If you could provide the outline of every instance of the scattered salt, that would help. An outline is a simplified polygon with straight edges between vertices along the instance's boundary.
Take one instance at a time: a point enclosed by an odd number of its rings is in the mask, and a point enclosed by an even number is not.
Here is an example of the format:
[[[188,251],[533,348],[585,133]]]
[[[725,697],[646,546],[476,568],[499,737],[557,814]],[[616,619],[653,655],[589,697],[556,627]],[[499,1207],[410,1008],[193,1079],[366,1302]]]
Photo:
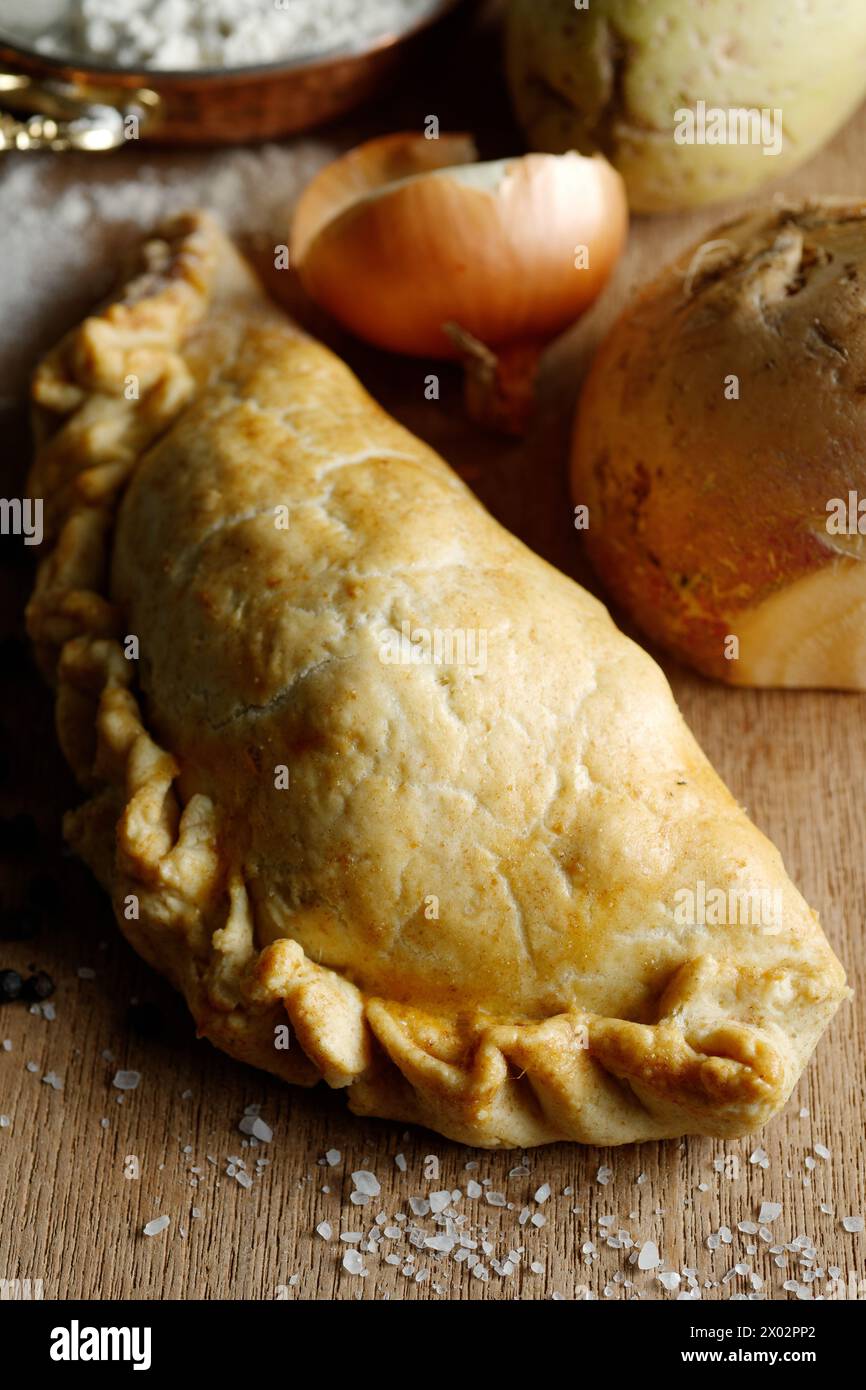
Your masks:
[[[355,1185],[357,1192],[365,1196],[370,1197],[378,1196],[382,1190],[379,1181],[373,1173],[366,1170],[359,1170],[352,1173],[352,1179]]]
[[[170,1223],[170,1217],[167,1215],[163,1215],[148,1222],[143,1229],[143,1234],[149,1237],[154,1236],[160,1233],[168,1227]]]
[[[273,1137],[273,1131],[263,1120],[256,1116],[245,1114],[239,1123],[239,1132],[249,1135],[262,1142],[270,1143]]]
[[[657,1245],[651,1241],[647,1241],[642,1246],[639,1253],[637,1263],[640,1270],[649,1270],[657,1268],[660,1263],[660,1258]]]
[[[773,1222],[781,1215],[782,1209],[782,1204],[768,1201],[763,1201],[760,1208],[758,1220],[763,1225]]]
[[[137,1088],[141,1079],[141,1075],[139,1072],[130,1070],[118,1070],[115,1074],[112,1082],[113,1086],[122,1091],[131,1091]]]

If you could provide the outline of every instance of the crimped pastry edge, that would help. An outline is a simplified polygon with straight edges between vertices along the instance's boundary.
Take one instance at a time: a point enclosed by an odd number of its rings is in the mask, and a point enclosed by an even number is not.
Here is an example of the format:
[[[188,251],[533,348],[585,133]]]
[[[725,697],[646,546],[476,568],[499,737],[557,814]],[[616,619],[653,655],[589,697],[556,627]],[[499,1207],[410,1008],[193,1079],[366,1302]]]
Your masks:
[[[344,1087],[354,1112],[421,1123],[459,1141],[487,1147],[532,1145],[564,1139],[610,1144],[696,1133],[732,1137],[755,1129],[785,1102],[817,1038],[845,993],[841,969],[830,988],[807,963],[796,984],[813,1020],[809,1036],[799,1039],[720,1020],[700,1050],[689,1043],[677,1014],[700,987],[695,962],[681,967],[667,989],[659,1023],[647,1025],[573,1011],[538,1020],[493,1018],[483,1013],[448,1020],[394,1000],[365,996],[352,982],[308,959],[297,942],[286,938],[258,949],[251,906],[242,880],[225,881],[218,853],[218,811],[206,796],[195,795],[182,805],[176,784],[178,765],[147,733],[122,645],[122,617],[106,595],[110,540],[116,507],[141,455],[183,410],[195,389],[180,350],[187,331],[205,315],[220,257],[233,252],[210,218],[191,213],[143,248],[145,268],[101,314],[86,320],[51,352],[35,374],[34,397],[42,446],[31,477],[31,493],[45,496],[52,549],[40,565],[27,622],[43,668],[57,684],[57,727],[65,755],[91,798],[65,820],[66,836],[111,894],[118,923],[136,950],[183,991],[201,1034],[235,1057],[297,1084]],[[133,354],[147,390],[133,411],[122,393]],[[275,1029],[289,1020],[292,1044],[285,1052],[274,1048]],[[99,425],[87,413],[98,395]]]

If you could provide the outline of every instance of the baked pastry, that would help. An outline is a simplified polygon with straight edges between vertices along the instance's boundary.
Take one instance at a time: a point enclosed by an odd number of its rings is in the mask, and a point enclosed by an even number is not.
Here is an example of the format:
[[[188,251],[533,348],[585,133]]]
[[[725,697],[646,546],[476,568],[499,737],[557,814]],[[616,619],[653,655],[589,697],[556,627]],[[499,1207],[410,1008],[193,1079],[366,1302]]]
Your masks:
[[[531,1145],[564,1138],[604,1144],[690,1133],[739,1135],[782,1105],[845,990],[842,970],[772,847],[734,803],[685,729],[660,669],[614,628],[603,606],[501,529],[439,457],[384,414],[336,357],[298,332],[264,297],[252,273],[211,220],[191,215],[144,248],[144,269],[112,304],[73,332],[39,366],[34,385],[40,440],[30,491],[44,498],[52,550],[41,566],[28,620],[41,660],[57,681],[57,724],[64,751],[90,797],[67,818],[67,837],[112,893],[119,924],[136,949],[184,992],[200,1033],[233,1055],[293,1082],[343,1087],[355,1112],[421,1122],[455,1139],[486,1146]],[[767,889],[779,910],[773,924],[708,926],[683,922],[678,894],[702,883],[732,893]]]
[[[754,210],[717,229],[660,275],[621,316],[601,345],[583,388],[575,427],[573,470],[574,500],[589,507],[588,554],[610,594],[655,642],[706,674],[739,685],[866,689],[866,428],[866,325],[862,311],[866,266],[866,202],[830,199]]]

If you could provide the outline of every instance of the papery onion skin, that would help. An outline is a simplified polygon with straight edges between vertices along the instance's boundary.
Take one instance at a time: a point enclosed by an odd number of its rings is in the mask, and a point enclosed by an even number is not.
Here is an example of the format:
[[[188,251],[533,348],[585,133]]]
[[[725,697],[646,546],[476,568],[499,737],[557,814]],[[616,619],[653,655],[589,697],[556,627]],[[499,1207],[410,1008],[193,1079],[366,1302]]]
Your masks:
[[[304,190],[298,202],[292,223],[291,256],[293,263],[300,263],[320,229],[360,197],[379,191],[387,185],[414,175],[478,161],[478,151],[471,135],[464,133],[448,133],[431,140],[414,132],[399,132],[369,140],[322,168]]]
[[[559,157],[535,154],[502,162],[501,175],[493,188],[482,186],[497,174],[497,166],[481,165],[432,172],[391,185],[344,208],[311,237],[292,237],[302,251],[297,267],[305,290],[347,328],[378,346],[405,354],[452,358],[460,355],[442,326],[452,321],[490,348],[529,339],[552,338],[574,320],[598,295],[621,252],[627,231],[627,207],[622,179],[601,157],[587,158],[571,153]],[[589,266],[578,268],[576,259],[585,246]],[[303,198],[298,212],[304,229]]]

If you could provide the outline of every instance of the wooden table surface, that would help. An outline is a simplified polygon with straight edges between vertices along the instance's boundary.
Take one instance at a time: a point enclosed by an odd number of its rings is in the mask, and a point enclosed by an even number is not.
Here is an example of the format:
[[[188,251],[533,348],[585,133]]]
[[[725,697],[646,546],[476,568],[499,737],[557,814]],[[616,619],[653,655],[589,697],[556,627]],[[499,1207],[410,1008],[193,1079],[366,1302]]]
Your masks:
[[[863,934],[866,929],[866,754],[864,697],[850,694],[735,691],[666,665],[686,720],[734,793],[781,849],[790,873],[819,914],[857,994],[843,1006],[787,1107],[763,1132],[734,1143],[697,1139],[605,1150],[559,1145],[526,1153],[470,1151],[426,1132],[350,1117],[338,1092],[293,1090],[199,1043],[181,1001],[124,945],[105,901],[82,867],[60,850],[60,817],[77,795],[55,747],[50,701],[21,643],[20,609],[32,576],[17,544],[2,568],[4,603],[1,815],[32,815],[38,832],[31,845],[26,824],[3,845],[3,901],[17,903],[35,875],[50,876],[39,932],[31,941],[0,943],[0,967],[47,969],[57,983],[52,1020],[12,1003],[0,1009],[0,1146],[0,1280],[40,1280],[44,1298],[475,1298],[676,1297],[677,1283],[637,1269],[634,1252],[647,1239],[657,1243],[665,1269],[696,1280],[705,1299],[751,1293],[782,1300],[823,1289],[832,1269],[848,1282],[864,1280],[864,1235],[847,1233],[841,1218],[866,1211]],[[685,216],[635,220],[627,255],[601,303],[549,354],[535,427],[521,444],[489,439],[464,421],[456,377],[444,371],[442,401],[425,402],[422,381],[431,364],[400,360],[364,348],[313,318],[389,409],[443,452],[502,521],[566,572],[586,579],[567,490],[565,456],[568,424],[586,354],[634,286],[729,212],[727,207]],[[376,111],[292,147],[304,169],[373,131],[420,124],[429,111],[440,113],[443,128],[464,125],[474,109],[460,90],[484,33],[446,84],[436,63]],[[865,111],[823,153],[784,185],[787,192],[864,194]],[[137,149],[101,162],[52,156],[42,166],[58,186],[114,177],[136,160],[152,181],[163,170],[200,169],[204,155],[164,155]],[[52,308],[53,322],[22,316],[20,350],[2,366],[17,395],[36,350],[86,304],[89,282],[78,277]],[[424,1206],[430,1192],[455,1191],[475,1252],[463,1262],[423,1244],[441,1230]],[[3,416],[4,495],[20,495],[26,445],[15,407]],[[515,140],[494,76],[485,89],[481,135],[494,153]],[[381,1212],[390,1235],[364,1257],[366,1276],[345,1271],[340,1233],[367,1232]],[[237,1126],[251,1104],[273,1129],[273,1141],[251,1146]],[[374,1171],[382,1190],[364,1206],[351,1203],[353,1171]],[[755,1222],[764,1199],[783,1204],[769,1240],[738,1226]],[[155,1006],[156,1033],[143,1036],[131,1000]],[[141,1072],[138,1089],[124,1094],[111,1084],[118,1068]],[[160,1214],[171,1217],[169,1228],[148,1239],[141,1228]],[[0,166],[0,202],[19,166]],[[233,1157],[243,1161],[251,1186],[226,1171]]]

